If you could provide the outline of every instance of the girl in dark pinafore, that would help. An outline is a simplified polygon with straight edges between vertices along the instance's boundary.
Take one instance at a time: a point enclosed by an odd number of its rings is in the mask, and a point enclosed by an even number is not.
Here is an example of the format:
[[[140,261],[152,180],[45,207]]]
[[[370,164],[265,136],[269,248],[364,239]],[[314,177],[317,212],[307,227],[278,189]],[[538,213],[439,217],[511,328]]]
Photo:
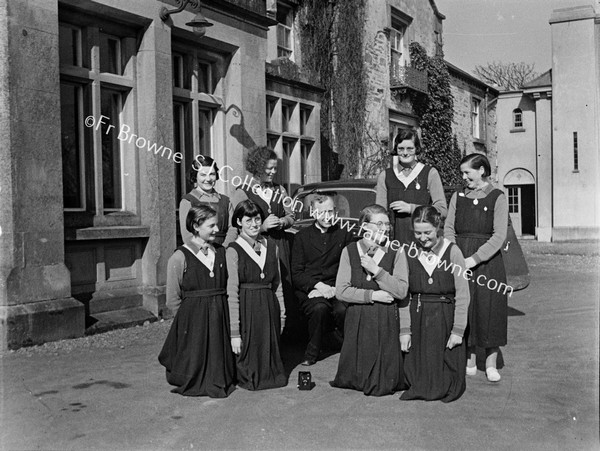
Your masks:
[[[411,295],[410,315],[411,319],[410,334],[403,333],[400,338],[402,350],[406,352],[404,370],[409,389],[400,396],[401,400],[440,400],[444,402],[450,402],[459,398],[465,390],[466,345],[462,341],[467,322],[467,312],[470,299],[468,281],[461,275],[464,268],[464,259],[461,252],[456,245],[443,238],[441,229],[443,221],[438,211],[431,206],[419,206],[413,213],[413,227],[418,254],[416,258],[411,251],[408,258],[409,274],[409,291]]]
[[[259,236],[262,222],[261,210],[252,201],[246,200],[237,205],[233,215],[233,222],[240,231],[240,235],[228,248],[226,253],[229,276],[227,288],[231,326],[231,347],[237,356],[237,374],[239,386],[250,390],[258,390],[286,386],[287,380],[280,354],[280,334],[283,329],[285,318],[285,313],[277,247],[271,239]]]
[[[405,253],[381,245],[389,232],[390,224],[386,209],[379,205],[371,205],[362,210],[359,221],[363,238],[358,242],[349,244],[342,252],[336,283],[336,298],[349,303],[344,323],[344,339],[340,355],[337,373],[331,385],[335,387],[352,389],[362,391],[365,395],[378,396],[389,395],[404,388],[403,362],[399,338],[401,327],[409,328],[410,320],[406,306],[399,310],[399,300],[406,296],[408,283],[407,263]]]
[[[186,227],[193,237],[188,243],[177,249],[168,261],[167,284],[167,306],[176,313],[169,332],[159,356],[159,361],[166,369],[167,381],[176,387],[171,391],[187,396],[207,396],[215,398],[226,398],[235,388],[235,368],[234,357],[231,351],[229,329],[229,315],[226,296],[227,270],[225,258],[225,249],[217,244],[213,244],[218,229],[216,211],[207,206],[191,207],[186,218]]]
[[[506,197],[500,189],[495,189],[488,180],[492,170],[485,155],[474,153],[463,158],[460,165],[460,170],[467,187],[452,196],[444,231],[445,237],[458,245],[465,257],[465,266],[474,272],[469,281],[471,300],[469,308],[468,330],[467,334],[469,359],[466,371],[468,375],[477,375],[475,347],[485,348],[486,354],[485,370],[488,381],[497,382],[502,378],[497,369],[497,358],[499,347],[507,344],[507,296],[506,273],[500,250],[506,238],[508,222],[508,207]]]
[[[408,129],[401,129],[396,136],[394,141],[392,166],[378,175],[376,190],[376,203],[388,209],[392,220],[393,230],[393,238],[402,244],[409,244],[413,239],[411,219],[411,214],[418,205],[433,205],[444,218],[447,212],[447,205],[440,176],[436,169],[428,165],[418,162],[417,158],[421,151],[421,144],[418,133],[414,130]]]

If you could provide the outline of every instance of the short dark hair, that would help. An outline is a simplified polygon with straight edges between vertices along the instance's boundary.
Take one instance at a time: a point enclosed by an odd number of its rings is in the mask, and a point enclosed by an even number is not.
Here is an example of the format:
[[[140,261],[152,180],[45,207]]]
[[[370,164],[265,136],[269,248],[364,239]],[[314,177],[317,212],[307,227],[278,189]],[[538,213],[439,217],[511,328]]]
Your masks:
[[[188,172],[188,179],[189,183],[193,186],[197,183],[197,174],[201,167],[214,167],[216,174],[216,180],[219,180],[219,169],[214,159],[210,157],[199,154],[193,159],[192,163]]]
[[[472,153],[462,158],[460,162],[459,167],[466,163],[468,163],[470,167],[474,169],[478,169],[482,167],[484,168],[484,172],[483,176],[488,178],[491,174],[491,167],[489,161],[485,155],[478,153]]]
[[[415,223],[428,223],[439,229],[443,228],[443,221],[441,213],[434,207],[429,205],[423,205],[416,207],[412,215],[412,220],[413,228]]]
[[[385,207],[378,204],[373,204],[363,208],[360,213],[359,218],[359,224],[365,223],[370,221],[375,214],[383,214],[387,215],[388,213]]]
[[[407,140],[413,140],[415,147],[415,153],[420,155],[421,151],[421,143],[419,135],[417,130],[411,129],[400,129],[394,139],[393,147],[392,151],[392,155],[397,155],[397,147],[402,141]]]
[[[246,169],[253,175],[262,175],[264,170],[266,167],[269,160],[278,160],[277,154],[270,148],[265,146],[261,146],[250,150],[246,158],[245,165]]]
[[[207,220],[213,217],[217,216],[217,212],[212,207],[205,205],[201,205],[197,207],[191,207],[187,215],[186,220],[186,230],[194,235],[198,235],[194,227],[196,225],[201,225]]]
[[[246,216],[252,218],[258,215],[260,216],[262,221],[264,221],[264,216],[262,211],[257,204],[250,200],[244,200],[237,205],[234,211],[232,216],[232,220],[233,226],[239,229],[238,220],[240,220]]]

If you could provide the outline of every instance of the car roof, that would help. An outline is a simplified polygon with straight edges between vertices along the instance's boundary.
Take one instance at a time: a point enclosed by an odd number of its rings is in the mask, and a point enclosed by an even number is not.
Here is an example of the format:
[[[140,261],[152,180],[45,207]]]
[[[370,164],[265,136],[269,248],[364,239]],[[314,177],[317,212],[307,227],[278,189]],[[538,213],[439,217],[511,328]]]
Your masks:
[[[295,193],[296,195],[300,193],[316,189],[323,190],[337,190],[345,188],[375,188],[377,181],[376,179],[346,179],[344,180],[339,180],[320,182],[307,184],[299,187]]]

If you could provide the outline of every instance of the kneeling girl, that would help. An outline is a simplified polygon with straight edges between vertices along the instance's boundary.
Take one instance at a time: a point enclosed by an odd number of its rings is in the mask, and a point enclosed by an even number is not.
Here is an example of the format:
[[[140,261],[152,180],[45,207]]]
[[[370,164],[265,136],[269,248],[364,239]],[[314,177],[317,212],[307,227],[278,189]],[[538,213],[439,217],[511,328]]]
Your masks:
[[[207,396],[215,398],[227,397],[235,388],[235,370],[234,357],[230,349],[229,316],[226,293],[227,271],[224,248],[217,244],[213,244],[218,231],[217,220],[217,212],[209,206],[191,207],[186,218],[186,226],[192,237],[187,244],[177,249],[168,261],[167,284],[167,306],[176,313],[168,335],[159,356],[159,361],[166,369],[167,382],[175,386],[173,392],[188,396]]]
[[[229,277],[227,287],[231,327],[231,348],[237,356],[237,374],[239,386],[251,390],[257,390],[286,386],[287,379],[280,354],[280,335],[283,329],[285,317],[285,310],[277,247],[274,241],[260,236],[260,229],[262,222],[262,211],[254,202],[247,200],[239,203],[234,211],[232,219],[234,225],[238,228],[240,235],[226,250]]]
[[[400,396],[401,400],[440,400],[444,402],[450,402],[459,398],[465,390],[466,345],[463,341],[463,336],[467,323],[467,314],[470,296],[468,282],[462,273],[466,270],[464,257],[458,247],[442,236],[443,225],[440,213],[433,206],[418,206],[413,213],[412,218],[415,239],[411,247],[418,249],[417,257],[409,248],[409,289],[411,296],[410,313],[411,321],[410,331],[403,331],[400,338],[402,349],[406,353],[404,370],[409,389]]]

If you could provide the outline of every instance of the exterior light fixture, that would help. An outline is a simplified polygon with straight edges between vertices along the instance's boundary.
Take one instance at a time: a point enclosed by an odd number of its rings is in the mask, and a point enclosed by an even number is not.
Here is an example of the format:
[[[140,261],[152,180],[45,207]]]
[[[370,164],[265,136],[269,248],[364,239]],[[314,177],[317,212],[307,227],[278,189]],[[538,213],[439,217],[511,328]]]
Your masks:
[[[178,7],[176,9],[170,10],[163,6],[159,13],[160,19],[164,22],[168,19],[170,15],[178,13],[184,10],[189,3],[191,5],[193,10],[198,11],[194,19],[185,25],[192,27],[194,34],[200,37],[204,36],[206,32],[206,28],[213,26],[214,24],[210,22],[203,16],[201,12],[200,0],[177,0]]]

